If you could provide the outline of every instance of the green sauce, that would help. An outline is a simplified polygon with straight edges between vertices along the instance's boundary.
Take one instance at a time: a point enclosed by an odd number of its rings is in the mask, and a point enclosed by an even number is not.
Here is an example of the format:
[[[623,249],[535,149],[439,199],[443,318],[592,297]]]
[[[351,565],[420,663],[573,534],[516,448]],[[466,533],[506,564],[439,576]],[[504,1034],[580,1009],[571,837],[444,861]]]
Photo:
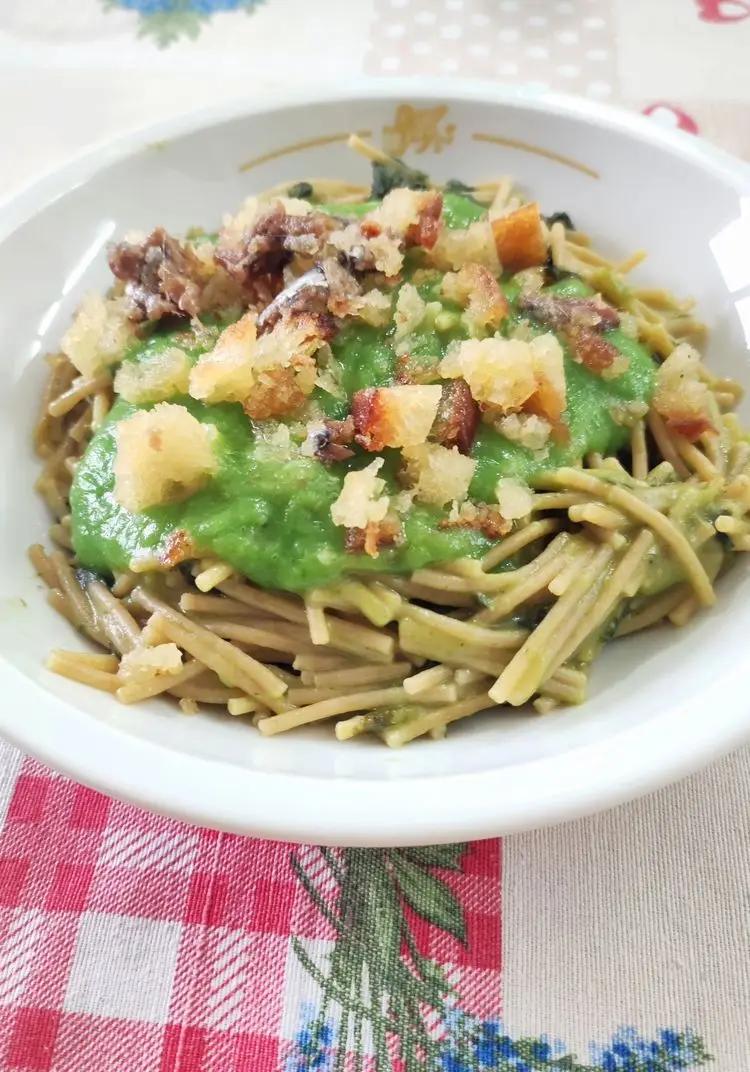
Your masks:
[[[470,529],[440,529],[447,512],[416,504],[404,522],[404,541],[394,549],[382,549],[377,559],[344,551],[344,531],[331,523],[330,512],[348,470],[369,464],[373,456],[362,452],[348,462],[327,466],[292,449],[291,458],[274,453],[261,426],[254,426],[237,403],[207,406],[189,398],[175,397],[199,420],[217,427],[219,470],[210,484],[187,500],[131,514],[118,504],[113,496],[116,424],[139,408],[119,399],[104,426],[96,432],[76,472],[71,492],[73,543],[81,564],[104,575],[127,567],[133,558],[162,550],[172,532],[187,531],[201,555],[215,555],[263,586],[299,591],[333,582],[351,572],[409,572],[426,564],[485,553],[491,543]],[[492,502],[498,477],[513,476],[531,482],[542,471],[576,461],[587,451],[613,452],[625,444],[629,433],[613,419],[611,408],[632,401],[649,401],[653,388],[655,366],[649,352],[617,330],[607,337],[630,360],[627,372],[608,382],[566,357],[570,441],[541,456],[509,441],[488,425],[481,425],[471,453],[478,463],[469,495],[476,500]],[[351,322],[332,344],[347,397],[363,387],[387,385],[395,380],[396,359],[387,330]],[[422,363],[437,362],[460,329],[442,332],[427,329],[412,348]],[[138,345],[126,358],[134,362],[178,341],[195,361],[202,351],[200,345],[185,346],[185,333],[161,333]],[[447,195],[455,205],[452,225],[465,226],[482,208],[461,195]],[[317,389],[314,397],[329,416],[343,416],[349,405]],[[394,493],[397,452],[387,452],[383,475]],[[553,289],[567,293],[588,293],[581,280],[566,280]]]
[[[542,471],[574,463],[588,452],[612,453],[625,445],[630,432],[613,420],[611,408],[635,400],[648,400],[652,392],[654,371],[652,358],[642,346],[618,331],[611,331],[605,335],[629,360],[629,367],[624,374],[610,381],[605,380],[576,363],[566,353],[565,368],[567,387],[567,417],[570,439],[564,446],[552,445],[544,458],[506,439],[490,426],[480,424],[472,453],[478,463],[470,491],[471,498],[491,501],[499,476],[513,476],[530,483]]]
[[[466,228],[471,223],[483,217],[487,208],[472,199],[455,193],[445,192],[443,196],[443,220],[448,228]],[[330,203],[318,206],[321,210],[332,214],[355,218],[363,216],[377,207],[379,202],[373,200],[359,203]]]

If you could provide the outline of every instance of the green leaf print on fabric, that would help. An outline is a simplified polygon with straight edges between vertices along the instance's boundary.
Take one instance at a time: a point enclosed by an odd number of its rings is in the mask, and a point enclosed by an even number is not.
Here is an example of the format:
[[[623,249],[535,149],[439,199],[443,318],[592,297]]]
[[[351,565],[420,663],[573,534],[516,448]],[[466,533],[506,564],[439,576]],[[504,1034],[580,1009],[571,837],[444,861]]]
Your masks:
[[[466,930],[461,906],[443,878],[432,869],[458,870],[466,845],[456,845],[423,849],[361,850],[297,850],[292,859],[294,870],[311,900],[337,934],[333,950],[324,962],[315,962],[299,940],[293,943],[300,962],[320,987],[323,997],[319,1023],[324,1024],[334,1005],[340,1006],[343,1014],[340,1035],[354,1040],[353,1053],[360,1054],[363,1036],[370,1035],[380,1070],[389,1070],[395,1049],[406,1072],[439,1067],[441,1044],[435,1026],[444,1021],[452,991],[441,965],[419,952],[406,909],[464,942]],[[346,1057],[343,1046],[331,1065],[332,1072],[343,1070]]]
[[[461,864],[461,858],[467,846],[460,844],[458,845],[443,845],[408,848],[400,850],[401,857],[429,867],[437,867],[452,870],[460,870]]]
[[[414,911],[434,925],[448,932],[462,942],[466,941],[466,927],[460,904],[445,883],[431,874],[423,867],[394,851],[391,858],[395,879],[403,898]]]

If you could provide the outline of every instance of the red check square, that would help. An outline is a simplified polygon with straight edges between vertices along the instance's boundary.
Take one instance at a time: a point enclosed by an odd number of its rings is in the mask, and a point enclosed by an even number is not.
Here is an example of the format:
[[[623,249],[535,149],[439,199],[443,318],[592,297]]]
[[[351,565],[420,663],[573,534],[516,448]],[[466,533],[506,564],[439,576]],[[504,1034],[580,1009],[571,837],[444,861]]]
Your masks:
[[[27,859],[6,858],[0,860],[0,904],[12,907],[18,906],[22,901],[22,897],[31,866],[31,861]]]
[[[72,807],[70,813],[70,825],[75,828],[93,830],[102,830],[106,827],[112,800],[85,786],[76,786],[74,791]]]
[[[29,1008],[20,1008],[17,1014],[7,1056],[6,1072],[49,1072],[52,1066],[53,1053],[61,1016],[60,1011]]]
[[[93,864],[58,863],[55,868],[52,884],[47,896],[45,905],[47,909],[60,911],[81,912],[86,906],[94,871]]]
[[[43,818],[45,804],[51,783],[48,778],[23,773],[18,779],[8,811],[8,822],[38,822]]]

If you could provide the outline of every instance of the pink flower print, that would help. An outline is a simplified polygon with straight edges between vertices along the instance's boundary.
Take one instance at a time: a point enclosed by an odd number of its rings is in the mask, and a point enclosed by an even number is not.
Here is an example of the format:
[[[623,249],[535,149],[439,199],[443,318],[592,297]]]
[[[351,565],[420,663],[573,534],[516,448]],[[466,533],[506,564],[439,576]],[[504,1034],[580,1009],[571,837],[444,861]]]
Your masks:
[[[745,0],[697,0],[699,11],[699,16],[702,20],[713,23],[729,23],[742,21],[750,17],[750,4]]]

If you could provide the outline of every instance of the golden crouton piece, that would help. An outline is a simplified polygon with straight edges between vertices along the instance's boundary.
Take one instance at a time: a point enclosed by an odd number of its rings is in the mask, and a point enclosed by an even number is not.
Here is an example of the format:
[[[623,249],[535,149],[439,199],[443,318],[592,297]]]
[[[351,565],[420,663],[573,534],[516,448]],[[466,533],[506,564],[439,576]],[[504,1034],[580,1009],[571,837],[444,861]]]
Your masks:
[[[437,413],[443,391],[439,385],[405,385],[385,388],[368,388],[356,392],[352,400],[352,412],[356,433],[356,441],[367,450],[377,452],[386,447],[400,447],[413,446],[426,441]]]
[[[476,466],[475,460],[464,455],[455,447],[449,449],[436,443],[423,443],[403,450],[403,457],[406,464],[406,474],[415,491],[415,497],[423,502],[441,506],[449,502],[460,502],[466,499]]]
[[[184,406],[161,402],[150,411],[140,411],[121,421],[116,428],[117,452],[114,466],[115,480],[115,498],[127,510],[136,513],[157,505],[187,498],[204,485],[217,470],[218,464],[213,447],[216,436],[215,427],[200,423]]]
[[[133,328],[128,316],[125,300],[120,298],[106,299],[95,293],[90,293],[83,298],[73,322],[64,335],[61,346],[62,351],[83,376],[89,378],[98,374],[121,358],[126,347],[134,337]]]
[[[538,204],[534,202],[522,206],[510,214],[493,220],[492,227],[497,253],[504,270],[512,272],[543,264],[547,258],[547,246],[543,224]]]
[[[356,529],[366,529],[369,524],[382,522],[388,510],[390,501],[388,496],[383,494],[386,482],[377,475],[384,462],[382,458],[378,458],[364,469],[349,473],[345,476],[341,493],[331,506],[330,512],[333,523],[338,526]]]
[[[178,347],[172,346],[136,362],[130,361],[121,365],[115,376],[114,391],[131,403],[141,404],[163,401],[188,391],[190,364],[186,353]]]

